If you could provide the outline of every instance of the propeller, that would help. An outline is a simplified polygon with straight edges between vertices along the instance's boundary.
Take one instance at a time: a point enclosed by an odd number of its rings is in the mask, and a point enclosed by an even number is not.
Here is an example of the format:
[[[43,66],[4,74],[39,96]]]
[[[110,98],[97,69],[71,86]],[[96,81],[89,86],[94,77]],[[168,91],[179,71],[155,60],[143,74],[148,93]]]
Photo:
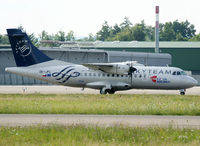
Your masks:
[[[132,62],[128,65],[131,66],[129,68],[128,75],[130,75],[131,79],[131,87],[132,85],[132,79],[133,73],[137,70],[134,66],[133,68],[133,62],[131,61]]]

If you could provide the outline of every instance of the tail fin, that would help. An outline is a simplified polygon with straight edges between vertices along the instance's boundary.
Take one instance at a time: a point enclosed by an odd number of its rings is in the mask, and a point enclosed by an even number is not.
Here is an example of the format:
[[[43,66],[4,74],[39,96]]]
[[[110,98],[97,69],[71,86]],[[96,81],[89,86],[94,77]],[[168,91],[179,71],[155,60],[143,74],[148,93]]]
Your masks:
[[[43,53],[37,48],[32,44],[29,38],[26,33],[24,33],[19,29],[7,29],[7,31],[9,39],[11,45],[15,60],[17,66],[19,67],[28,66],[44,62],[52,60],[52,59],[47,56]]]

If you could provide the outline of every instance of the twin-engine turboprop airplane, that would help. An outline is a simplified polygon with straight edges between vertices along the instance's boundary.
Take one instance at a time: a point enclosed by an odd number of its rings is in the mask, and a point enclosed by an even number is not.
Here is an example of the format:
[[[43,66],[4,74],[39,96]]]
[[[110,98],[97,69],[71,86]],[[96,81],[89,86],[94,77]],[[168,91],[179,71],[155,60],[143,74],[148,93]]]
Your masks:
[[[7,29],[7,31],[17,67],[11,67],[4,69],[8,72],[41,80],[56,84],[67,86],[87,88],[99,89],[101,94],[107,94],[105,93],[114,94],[115,91],[132,89],[159,89],[176,90],[180,90],[180,94],[184,95],[186,89],[197,85],[197,81],[193,78],[187,75],[182,69],[174,67],[167,67],[145,66],[133,61],[124,62],[116,63],[92,63],[84,64],[80,65],[53,59],[47,56],[35,47],[31,42],[26,33],[24,33],[18,29]]]

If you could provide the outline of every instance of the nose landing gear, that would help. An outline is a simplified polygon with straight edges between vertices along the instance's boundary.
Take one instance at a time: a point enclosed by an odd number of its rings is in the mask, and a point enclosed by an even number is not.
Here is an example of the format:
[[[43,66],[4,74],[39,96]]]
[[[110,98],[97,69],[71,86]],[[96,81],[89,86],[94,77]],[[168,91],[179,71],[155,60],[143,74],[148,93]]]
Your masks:
[[[185,89],[181,89],[180,91],[180,95],[185,95],[185,91],[187,91]]]

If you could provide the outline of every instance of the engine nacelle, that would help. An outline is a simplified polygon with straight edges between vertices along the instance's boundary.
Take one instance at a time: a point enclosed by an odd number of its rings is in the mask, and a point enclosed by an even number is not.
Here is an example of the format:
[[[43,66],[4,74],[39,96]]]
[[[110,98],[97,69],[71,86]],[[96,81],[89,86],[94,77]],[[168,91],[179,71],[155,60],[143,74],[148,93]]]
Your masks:
[[[143,65],[138,63],[135,61],[125,61],[127,62],[122,62],[110,63],[114,66],[111,68],[106,70],[106,72],[113,74],[125,75],[130,73],[134,73],[132,72],[136,71],[136,68],[133,67],[133,65],[136,66],[142,66],[140,65],[144,66]]]
[[[108,70],[105,71],[112,74],[116,74],[123,75],[128,74],[130,70],[130,66],[125,64],[116,64],[118,63],[114,64],[112,68]]]

